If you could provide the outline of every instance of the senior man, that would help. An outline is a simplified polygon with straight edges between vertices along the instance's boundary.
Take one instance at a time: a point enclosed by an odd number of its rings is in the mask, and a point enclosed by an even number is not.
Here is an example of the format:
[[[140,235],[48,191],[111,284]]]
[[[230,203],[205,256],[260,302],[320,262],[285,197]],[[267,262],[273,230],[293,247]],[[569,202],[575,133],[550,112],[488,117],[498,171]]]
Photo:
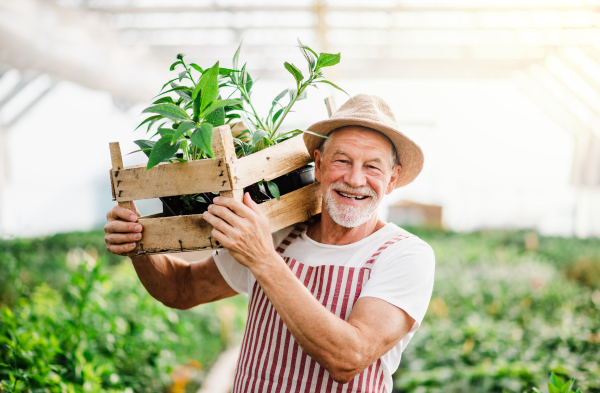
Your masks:
[[[225,247],[200,262],[188,263],[166,255],[132,257],[133,264],[141,281],[151,295],[169,307],[184,309],[240,294],[249,295],[248,319],[233,385],[234,392],[392,392],[392,375],[399,365],[402,352],[418,328],[425,314],[433,289],[434,255],[428,244],[397,226],[378,219],[376,210],[384,195],[414,180],[422,168],[423,156],[420,148],[400,131],[389,106],[379,97],[362,94],[349,99],[331,118],[312,125],[309,130],[331,137],[326,139],[306,133],[303,140],[315,161],[315,175],[323,191],[321,217],[270,234],[268,219],[246,193],[242,202],[226,197],[218,197],[203,216],[214,228],[212,234]],[[109,251],[120,254],[130,251],[141,238],[141,226],[135,222],[139,213],[115,206],[108,214],[106,242]]]

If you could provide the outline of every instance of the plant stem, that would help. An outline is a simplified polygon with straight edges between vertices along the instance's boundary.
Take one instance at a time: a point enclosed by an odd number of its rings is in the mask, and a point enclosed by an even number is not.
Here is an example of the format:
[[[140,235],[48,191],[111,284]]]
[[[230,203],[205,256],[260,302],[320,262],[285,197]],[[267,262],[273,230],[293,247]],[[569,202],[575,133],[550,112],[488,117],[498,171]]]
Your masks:
[[[250,99],[245,90],[245,88],[243,88],[239,85],[238,84],[238,88],[250,106],[253,112],[253,113],[259,124],[262,129],[266,131],[269,131],[267,127],[263,124],[255,109],[250,100]]]
[[[311,82],[312,84],[313,79],[313,75],[311,74],[309,78],[302,86],[297,89],[297,93],[295,97],[290,103],[284,110],[277,123],[273,129],[271,136],[271,139],[273,135],[274,136],[280,126],[290,110],[295,103],[304,91],[308,85],[309,86]]]

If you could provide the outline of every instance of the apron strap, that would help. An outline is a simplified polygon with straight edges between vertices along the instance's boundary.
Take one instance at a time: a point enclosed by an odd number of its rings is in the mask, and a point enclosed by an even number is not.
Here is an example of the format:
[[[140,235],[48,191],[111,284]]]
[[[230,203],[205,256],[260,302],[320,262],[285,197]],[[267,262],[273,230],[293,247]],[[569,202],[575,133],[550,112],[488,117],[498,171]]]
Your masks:
[[[386,242],[380,247],[377,250],[367,261],[363,266],[371,269],[383,251],[392,245],[399,241],[408,238],[415,236],[411,234],[401,234]]]
[[[277,247],[276,250],[279,254],[283,255],[286,249],[291,243],[295,239],[302,233],[302,231],[306,229],[313,219],[311,219],[301,223],[296,224],[296,225],[287,236]]]

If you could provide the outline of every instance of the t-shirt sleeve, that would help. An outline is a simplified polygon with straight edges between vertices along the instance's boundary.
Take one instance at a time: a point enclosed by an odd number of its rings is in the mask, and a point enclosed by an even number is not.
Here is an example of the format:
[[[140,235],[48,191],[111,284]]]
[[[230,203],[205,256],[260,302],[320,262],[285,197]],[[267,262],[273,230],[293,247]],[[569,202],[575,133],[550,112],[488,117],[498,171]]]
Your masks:
[[[237,292],[248,296],[249,292],[249,287],[252,275],[249,269],[236,261],[226,249],[221,249],[213,251],[213,258],[219,271],[229,286]]]
[[[218,269],[221,274],[230,287],[240,294],[249,295],[256,280],[249,269],[236,261],[226,249],[220,249],[213,252],[213,258]],[[292,230],[294,226],[290,226],[282,229],[272,234],[274,247],[278,246]]]
[[[434,280],[435,260],[433,251],[427,243],[417,238],[417,243],[406,246],[400,242],[391,246],[383,252],[373,266],[370,277],[362,291],[360,297],[371,297],[381,299],[403,310],[415,320],[410,332],[417,331],[426,313],[432,294]]]

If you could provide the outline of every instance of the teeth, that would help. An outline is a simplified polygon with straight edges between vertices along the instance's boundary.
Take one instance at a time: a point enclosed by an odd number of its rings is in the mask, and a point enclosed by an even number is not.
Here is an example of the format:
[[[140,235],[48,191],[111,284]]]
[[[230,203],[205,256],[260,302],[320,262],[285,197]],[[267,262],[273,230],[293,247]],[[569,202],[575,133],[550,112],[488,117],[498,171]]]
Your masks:
[[[366,196],[358,196],[344,193],[340,191],[338,191],[339,194],[347,198],[352,199],[356,199],[361,200],[366,198]]]

